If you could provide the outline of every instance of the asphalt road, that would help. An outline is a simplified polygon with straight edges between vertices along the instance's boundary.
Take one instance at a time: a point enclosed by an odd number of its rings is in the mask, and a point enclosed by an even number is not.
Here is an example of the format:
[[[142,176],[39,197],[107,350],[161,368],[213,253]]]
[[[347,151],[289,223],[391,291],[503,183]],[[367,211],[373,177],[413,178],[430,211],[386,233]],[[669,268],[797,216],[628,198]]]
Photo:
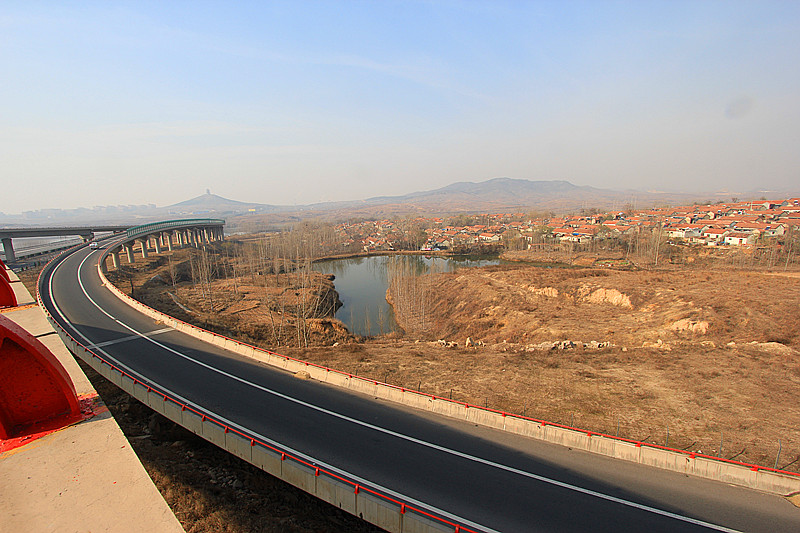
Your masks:
[[[151,383],[259,437],[278,442],[356,480],[369,480],[366,484],[481,531],[525,532],[544,531],[800,531],[800,510],[782,498],[724,484],[616,460],[423,413],[316,382],[302,380],[208,344],[154,322],[125,305],[101,285],[95,264],[103,250],[83,249],[63,259],[40,287],[42,298],[50,313],[77,339]]]

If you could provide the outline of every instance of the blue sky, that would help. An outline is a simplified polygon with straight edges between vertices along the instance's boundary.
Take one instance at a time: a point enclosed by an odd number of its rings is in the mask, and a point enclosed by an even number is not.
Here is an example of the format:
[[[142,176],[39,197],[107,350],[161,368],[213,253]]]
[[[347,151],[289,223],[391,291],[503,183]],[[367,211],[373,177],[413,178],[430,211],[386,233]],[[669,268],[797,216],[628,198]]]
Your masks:
[[[0,210],[9,213],[41,208],[150,203],[168,205],[203,193],[205,189],[233,199],[279,204],[300,204],[398,194],[441,187],[457,181],[481,181],[497,177],[568,180],[576,184],[617,189],[700,191],[800,188],[800,2],[688,2],[445,2],[428,1],[324,2],[3,2],[0,9],[0,178],[6,198]]]

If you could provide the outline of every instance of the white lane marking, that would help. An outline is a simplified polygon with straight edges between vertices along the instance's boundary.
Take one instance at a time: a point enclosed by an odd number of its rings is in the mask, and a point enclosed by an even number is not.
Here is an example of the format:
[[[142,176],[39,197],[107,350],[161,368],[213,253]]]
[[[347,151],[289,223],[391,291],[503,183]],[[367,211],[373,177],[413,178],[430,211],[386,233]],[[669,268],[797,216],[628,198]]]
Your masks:
[[[142,334],[132,335],[116,339],[95,344],[87,345],[86,348],[91,349],[108,346],[120,343],[138,339],[142,337],[149,337],[170,331],[174,331],[174,328],[168,327]]]
[[[515,468],[435,444],[350,417],[267,388],[234,375],[192,358],[141,334],[133,328],[115,319],[115,321],[135,334],[141,335],[150,342],[176,355],[219,374],[241,383],[286,400],[360,426],[445,453],[502,470],[513,473],[562,488],[595,497],[626,506],[700,526],[730,533],[739,533],[737,530],[681,515],[574,485]],[[98,304],[90,297],[84,286],[79,273],[88,257],[81,262],[78,271],[78,282],[85,296],[97,307],[102,310]]]

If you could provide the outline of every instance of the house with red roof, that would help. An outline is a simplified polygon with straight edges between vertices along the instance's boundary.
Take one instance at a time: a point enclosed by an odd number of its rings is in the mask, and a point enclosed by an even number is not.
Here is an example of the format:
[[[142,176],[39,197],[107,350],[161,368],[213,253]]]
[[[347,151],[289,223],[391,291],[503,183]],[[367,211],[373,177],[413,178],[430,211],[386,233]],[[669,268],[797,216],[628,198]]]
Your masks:
[[[724,244],[728,245],[737,246],[741,246],[752,245],[756,242],[757,234],[753,233],[732,232],[725,236],[724,240]]]

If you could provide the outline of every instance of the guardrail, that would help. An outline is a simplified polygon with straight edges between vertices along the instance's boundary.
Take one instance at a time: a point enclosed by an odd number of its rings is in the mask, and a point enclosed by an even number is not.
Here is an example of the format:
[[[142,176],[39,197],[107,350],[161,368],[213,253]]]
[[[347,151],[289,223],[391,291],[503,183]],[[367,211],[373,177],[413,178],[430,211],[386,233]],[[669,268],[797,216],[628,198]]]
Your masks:
[[[104,283],[120,299],[141,312],[174,328],[202,340],[283,369],[294,372],[305,370],[314,379],[413,407],[497,429],[599,454],[678,472],[697,476],[782,495],[800,492],[800,474],[792,472],[634,440],[484,407],[378,381],[276,353],[194,326],[153,309],[123,293],[107,280],[99,268]]]
[[[60,241],[56,241],[28,246],[24,248],[15,247],[14,252],[17,261],[30,257],[41,255],[66,249],[82,243],[82,239],[78,238]],[[5,257],[5,252],[3,252],[3,256]]]
[[[155,411],[199,436],[269,473],[325,501],[390,532],[404,533],[453,532],[475,533],[479,532],[388,495],[380,491],[349,479],[345,476],[318,466],[313,458],[301,458],[296,453],[276,442],[265,442],[262,437],[248,432],[246,428],[234,427],[221,421],[222,417],[198,405],[178,400],[154,383],[147,383],[110,361],[97,354],[70,335],[51,315],[43,303],[39,289],[42,279],[63,256],[85,245],[80,245],[64,252],[49,262],[41,271],[37,283],[37,300],[46,317],[72,353],[82,359],[100,374],[123,390]],[[114,287],[104,277],[98,263],[101,279],[110,287]],[[99,261],[105,261],[107,251]]]
[[[133,227],[126,230],[126,237],[129,239],[141,235],[183,226],[202,225],[224,225],[225,221],[221,219],[179,219],[146,224]]]

